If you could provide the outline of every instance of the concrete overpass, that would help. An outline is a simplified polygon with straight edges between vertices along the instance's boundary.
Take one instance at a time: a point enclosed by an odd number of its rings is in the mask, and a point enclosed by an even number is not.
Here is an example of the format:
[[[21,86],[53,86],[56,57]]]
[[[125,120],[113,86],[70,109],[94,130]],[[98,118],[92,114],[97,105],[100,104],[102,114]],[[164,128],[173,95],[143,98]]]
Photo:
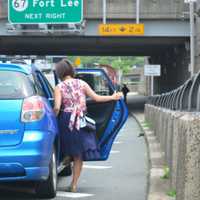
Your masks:
[[[140,22],[144,23],[145,31],[143,36],[100,36],[98,32],[98,26],[102,21],[102,0],[84,0],[84,20],[82,24],[66,25],[54,25],[50,24],[44,25],[13,25],[8,23],[7,14],[7,1],[0,1],[1,10],[0,15],[0,54],[8,54],[13,55],[17,54],[26,55],[58,55],[62,54],[69,55],[132,55],[149,56],[148,62],[154,64],[161,64],[162,68],[162,76],[155,79],[155,91],[159,93],[173,89],[184,82],[190,75],[188,70],[189,56],[189,30],[188,9],[182,0],[140,0]],[[135,23],[136,13],[136,0],[126,0],[126,2],[118,0],[107,0],[107,23]]]

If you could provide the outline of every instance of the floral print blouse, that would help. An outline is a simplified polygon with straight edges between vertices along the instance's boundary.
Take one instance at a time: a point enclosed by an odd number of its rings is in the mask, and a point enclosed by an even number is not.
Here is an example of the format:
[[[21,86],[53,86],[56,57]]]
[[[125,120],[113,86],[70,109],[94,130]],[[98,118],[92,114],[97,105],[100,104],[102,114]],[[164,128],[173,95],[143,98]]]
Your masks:
[[[79,79],[75,79],[73,78],[64,81],[58,84],[59,89],[60,89],[62,97],[62,110],[65,112],[70,112],[71,114],[70,120],[69,123],[69,128],[72,132],[73,128],[76,128],[78,131],[80,128],[80,118],[84,116],[84,114],[86,111],[86,101],[85,86],[84,88],[85,82]]]

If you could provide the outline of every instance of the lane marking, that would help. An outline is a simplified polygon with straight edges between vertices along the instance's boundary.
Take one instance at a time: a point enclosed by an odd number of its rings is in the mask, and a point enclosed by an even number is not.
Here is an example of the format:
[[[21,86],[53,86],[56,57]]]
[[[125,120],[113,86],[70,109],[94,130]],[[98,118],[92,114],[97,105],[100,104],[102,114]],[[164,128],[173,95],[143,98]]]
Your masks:
[[[104,166],[90,165],[85,165],[84,163],[83,168],[90,169],[110,169],[113,167],[111,166]]]
[[[113,154],[117,154],[121,152],[116,150],[111,150],[112,151],[109,153]]]
[[[62,197],[77,198],[81,198],[94,196],[94,194],[81,193],[77,193],[67,192],[58,191],[57,193],[57,197]]]
[[[120,138],[124,136],[124,133],[122,134],[117,135],[117,138]]]
[[[119,141],[115,141],[114,144],[122,144],[124,142]]]

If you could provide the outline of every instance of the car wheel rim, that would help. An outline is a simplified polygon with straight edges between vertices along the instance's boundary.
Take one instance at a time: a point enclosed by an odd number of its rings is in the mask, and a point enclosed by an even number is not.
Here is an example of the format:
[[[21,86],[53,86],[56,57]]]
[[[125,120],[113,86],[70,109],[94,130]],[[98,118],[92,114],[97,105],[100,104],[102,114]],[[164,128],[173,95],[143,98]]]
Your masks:
[[[52,162],[53,160],[52,164],[52,168],[53,182],[54,189],[56,190],[57,180],[57,173],[56,164],[55,153],[53,153],[52,158]]]

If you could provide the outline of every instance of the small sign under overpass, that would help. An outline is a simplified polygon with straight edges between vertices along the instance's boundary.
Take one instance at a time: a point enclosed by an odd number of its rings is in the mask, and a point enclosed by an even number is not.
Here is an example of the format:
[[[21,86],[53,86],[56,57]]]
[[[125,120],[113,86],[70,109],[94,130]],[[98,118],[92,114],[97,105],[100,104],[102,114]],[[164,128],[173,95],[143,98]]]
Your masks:
[[[144,68],[144,75],[147,76],[160,76],[161,74],[161,65],[145,65]]]
[[[144,75],[147,76],[151,77],[151,94],[153,97],[154,93],[154,77],[156,76],[160,76],[161,74],[161,65],[145,65],[144,68]]]
[[[144,24],[100,24],[99,27],[99,34],[102,36],[139,36],[144,35]]]
[[[198,0],[184,0],[185,3],[196,2]]]
[[[75,23],[79,23],[82,21],[83,17],[83,0],[8,0],[8,19],[10,23],[17,24],[42,24],[40,23],[49,24],[58,24]]]

